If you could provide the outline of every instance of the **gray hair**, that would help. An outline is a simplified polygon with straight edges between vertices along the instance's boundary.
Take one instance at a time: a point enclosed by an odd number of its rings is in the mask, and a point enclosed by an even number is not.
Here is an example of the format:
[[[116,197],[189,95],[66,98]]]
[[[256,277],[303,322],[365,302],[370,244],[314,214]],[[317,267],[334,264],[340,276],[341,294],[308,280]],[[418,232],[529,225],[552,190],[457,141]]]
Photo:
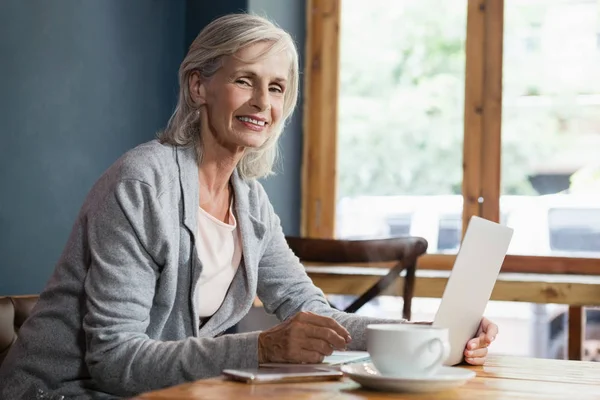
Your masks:
[[[221,66],[223,57],[232,55],[242,48],[260,42],[272,42],[265,52],[258,57],[259,59],[281,51],[287,51],[292,59],[284,99],[282,119],[279,124],[272,127],[272,133],[261,147],[254,149],[247,148],[237,167],[240,176],[245,179],[263,177],[273,174],[273,168],[277,155],[277,142],[288,119],[296,106],[299,87],[299,73],[297,49],[290,35],[267,19],[259,16],[247,14],[231,14],[219,18],[207,25],[199,34],[193,42],[179,69],[179,93],[177,105],[165,128],[159,135],[159,140],[164,143],[180,146],[195,145],[199,161],[202,157],[202,145],[199,132],[200,126],[200,116],[190,96],[188,80],[192,72],[197,71],[205,78],[213,76]]]

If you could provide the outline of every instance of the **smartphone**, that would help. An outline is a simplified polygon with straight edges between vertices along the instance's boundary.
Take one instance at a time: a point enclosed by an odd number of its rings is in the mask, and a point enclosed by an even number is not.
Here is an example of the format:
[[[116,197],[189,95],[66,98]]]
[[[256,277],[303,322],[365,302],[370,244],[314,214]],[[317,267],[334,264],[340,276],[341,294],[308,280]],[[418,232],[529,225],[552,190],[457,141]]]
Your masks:
[[[318,381],[338,380],[343,377],[343,373],[337,370],[321,368],[301,367],[279,367],[277,368],[234,369],[226,369],[221,372],[228,379],[252,384],[269,383],[311,382]]]

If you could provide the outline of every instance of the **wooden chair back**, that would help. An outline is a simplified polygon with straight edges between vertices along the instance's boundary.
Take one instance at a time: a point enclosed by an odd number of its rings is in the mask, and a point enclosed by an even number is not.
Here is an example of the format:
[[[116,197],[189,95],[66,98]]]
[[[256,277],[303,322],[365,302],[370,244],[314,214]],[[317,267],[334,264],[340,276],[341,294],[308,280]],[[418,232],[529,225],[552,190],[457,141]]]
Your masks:
[[[355,312],[368,302],[377,296],[405,271],[403,293],[403,318],[410,319],[412,298],[414,291],[414,286],[417,258],[427,251],[427,241],[419,237],[403,237],[380,239],[352,240],[305,238],[290,236],[286,237],[289,246],[300,260],[305,263],[318,263],[332,266],[339,265],[349,265],[359,263],[396,262],[389,272],[342,311]]]

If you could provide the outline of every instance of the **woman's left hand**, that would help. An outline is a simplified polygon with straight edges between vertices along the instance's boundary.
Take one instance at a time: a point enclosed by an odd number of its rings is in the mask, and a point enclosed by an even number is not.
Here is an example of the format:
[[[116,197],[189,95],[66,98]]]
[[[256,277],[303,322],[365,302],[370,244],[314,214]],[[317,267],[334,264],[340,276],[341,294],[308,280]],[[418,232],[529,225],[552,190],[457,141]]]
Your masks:
[[[468,363],[474,365],[484,365],[488,352],[488,347],[495,339],[498,333],[498,326],[484,317],[481,321],[476,337],[468,341],[464,352],[465,360]]]

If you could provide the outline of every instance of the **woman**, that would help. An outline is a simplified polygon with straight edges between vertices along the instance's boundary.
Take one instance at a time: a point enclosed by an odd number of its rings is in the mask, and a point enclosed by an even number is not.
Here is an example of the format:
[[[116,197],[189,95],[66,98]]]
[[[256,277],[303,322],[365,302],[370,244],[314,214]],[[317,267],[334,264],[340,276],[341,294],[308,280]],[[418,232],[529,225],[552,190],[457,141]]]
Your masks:
[[[0,372],[3,399],[23,398],[38,390],[71,398],[100,398],[129,395],[219,374],[223,368],[256,367],[259,362],[317,362],[336,349],[365,349],[365,325],[384,321],[342,313],[330,308],[321,291],[314,286],[287,245],[277,216],[256,178],[270,174],[274,162],[277,141],[296,104],[299,78],[297,52],[289,35],[263,18],[244,14],[224,16],[210,24],[197,36],[179,70],[180,92],[178,105],[159,141],[145,143],[124,155],[98,180],[85,201],[60,260],[30,319],[25,323]],[[285,322],[265,332],[222,335],[248,312],[257,294],[269,311]],[[469,363],[482,364],[498,327],[484,319],[479,334],[465,350]]]

